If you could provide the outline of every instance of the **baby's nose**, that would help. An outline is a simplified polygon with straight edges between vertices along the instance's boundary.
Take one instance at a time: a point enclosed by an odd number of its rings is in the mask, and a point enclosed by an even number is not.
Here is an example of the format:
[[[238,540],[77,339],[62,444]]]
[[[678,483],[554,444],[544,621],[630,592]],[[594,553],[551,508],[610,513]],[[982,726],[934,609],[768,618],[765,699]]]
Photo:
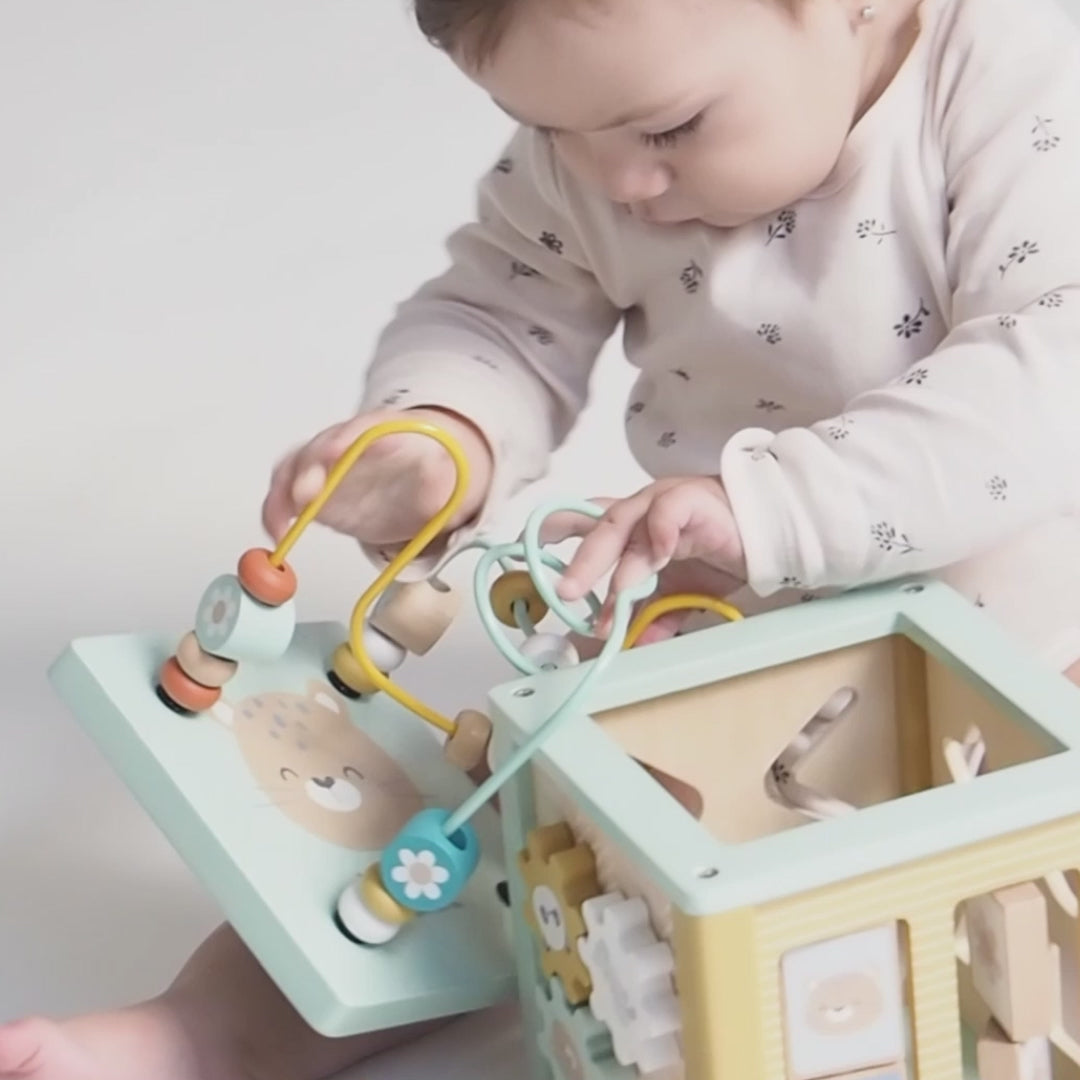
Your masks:
[[[606,180],[608,197],[614,202],[630,204],[648,202],[653,199],[658,199],[671,185],[671,180],[661,166],[649,168],[630,167],[617,173]]]
[[[662,195],[668,191],[671,185],[671,175],[666,166],[657,162],[636,160],[618,163],[604,171],[603,180],[607,195],[615,202],[627,204],[645,203]]]

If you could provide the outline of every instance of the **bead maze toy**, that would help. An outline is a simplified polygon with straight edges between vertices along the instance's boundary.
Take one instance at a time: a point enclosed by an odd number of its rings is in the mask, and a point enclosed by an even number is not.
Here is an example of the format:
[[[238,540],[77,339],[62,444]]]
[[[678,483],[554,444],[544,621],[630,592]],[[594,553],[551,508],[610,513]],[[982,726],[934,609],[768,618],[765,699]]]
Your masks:
[[[489,692],[486,708],[446,717],[390,680],[409,655],[428,655],[454,618],[460,601],[439,577],[455,551],[426,579],[401,583],[398,575],[442,530],[467,488],[467,464],[451,438],[428,423],[396,420],[361,435],[275,550],[252,549],[204,591],[192,630],[174,647],[157,634],[102,637],[73,641],[49,672],[56,688],[300,1013],[331,1036],[478,1009],[516,994],[523,1007],[534,1080],[1080,1080],[1080,782],[1080,699],[1073,684],[1024,657],[1003,630],[945,586],[930,580],[899,581],[747,618],[717,597],[680,596],[651,601],[656,576],[615,598],[612,628],[595,660],[581,662],[568,636],[540,628],[550,614],[576,634],[591,634],[602,602],[590,594],[584,613],[560,600],[549,577],[566,567],[540,543],[542,521],[557,509],[601,516],[590,503],[539,506],[516,544],[479,541],[473,598],[492,641],[519,674]],[[403,431],[436,438],[454,458],[459,477],[448,503],[384,569],[356,603],[348,625],[297,622],[297,583],[286,557],[355,461],[376,438]],[[720,623],[635,650],[651,620],[680,607],[712,611]]]

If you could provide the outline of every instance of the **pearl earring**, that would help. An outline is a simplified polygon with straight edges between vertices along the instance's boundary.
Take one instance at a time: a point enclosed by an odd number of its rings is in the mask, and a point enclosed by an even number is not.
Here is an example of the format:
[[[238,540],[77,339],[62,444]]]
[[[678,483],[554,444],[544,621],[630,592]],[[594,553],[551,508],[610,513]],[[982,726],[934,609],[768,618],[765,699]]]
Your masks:
[[[876,16],[877,10],[875,5],[870,4],[862,7],[859,13],[860,19],[865,22],[872,21]]]

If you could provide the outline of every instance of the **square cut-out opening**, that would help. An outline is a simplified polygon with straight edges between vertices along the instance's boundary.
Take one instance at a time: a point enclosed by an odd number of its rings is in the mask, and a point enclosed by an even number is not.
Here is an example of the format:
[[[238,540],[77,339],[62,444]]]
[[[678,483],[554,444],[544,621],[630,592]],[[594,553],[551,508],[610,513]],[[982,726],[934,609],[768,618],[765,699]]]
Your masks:
[[[955,910],[959,1005],[967,1076],[990,1080],[1074,1080],[1080,1073],[1080,1009],[1078,980],[1080,960],[1080,874],[1068,869],[1034,881],[1019,882],[962,901]]]
[[[741,843],[955,782],[978,782],[978,776],[1048,757],[1064,748],[1032,722],[1001,703],[974,676],[929,654],[905,635],[896,634],[598,713],[593,717],[609,737],[671,789],[673,779],[683,794],[679,800],[719,841]]]

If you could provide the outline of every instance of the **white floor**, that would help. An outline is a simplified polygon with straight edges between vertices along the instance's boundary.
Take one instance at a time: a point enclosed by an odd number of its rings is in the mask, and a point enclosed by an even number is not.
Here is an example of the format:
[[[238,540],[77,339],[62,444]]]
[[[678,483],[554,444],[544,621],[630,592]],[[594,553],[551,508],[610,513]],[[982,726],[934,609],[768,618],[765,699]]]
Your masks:
[[[351,410],[372,341],[396,301],[442,264],[442,238],[470,208],[473,179],[494,161],[509,124],[412,29],[404,4],[349,0],[298,4],[283,0],[94,0],[5,0],[0,10],[0,569],[0,1022],[33,1012],[61,1015],[125,1003],[159,991],[219,917],[213,904],[51,692],[45,668],[72,637],[145,629],[184,633],[204,585],[261,537],[257,512],[271,464],[286,447]],[[520,1076],[520,1059],[513,1015],[448,1030],[431,1044],[363,1070],[365,1080]],[[620,402],[605,422],[591,417],[557,461],[550,480],[510,514],[556,491],[576,497],[626,492],[641,479],[622,451],[618,426],[626,375],[607,365],[596,391]],[[401,677],[447,711],[482,703],[486,687],[513,674],[467,618],[445,647]],[[350,544],[314,532],[296,553],[305,619],[344,618],[370,574]]]

